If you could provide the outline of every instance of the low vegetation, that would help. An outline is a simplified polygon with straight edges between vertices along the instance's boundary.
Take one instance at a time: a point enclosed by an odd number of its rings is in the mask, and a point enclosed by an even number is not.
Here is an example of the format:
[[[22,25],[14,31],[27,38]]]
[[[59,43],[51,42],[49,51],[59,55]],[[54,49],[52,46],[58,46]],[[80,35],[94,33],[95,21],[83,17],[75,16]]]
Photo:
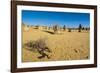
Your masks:
[[[46,44],[45,39],[39,39],[35,41],[30,41],[24,44],[24,48],[28,48],[26,49],[30,50],[34,52],[34,48],[41,56],[37,57],[41,59],[42,58],[47,57],[49,59],[51,57],[47,56],[49,55],[44,52],[46,51],[47,52],[51,52],[47,45]]]

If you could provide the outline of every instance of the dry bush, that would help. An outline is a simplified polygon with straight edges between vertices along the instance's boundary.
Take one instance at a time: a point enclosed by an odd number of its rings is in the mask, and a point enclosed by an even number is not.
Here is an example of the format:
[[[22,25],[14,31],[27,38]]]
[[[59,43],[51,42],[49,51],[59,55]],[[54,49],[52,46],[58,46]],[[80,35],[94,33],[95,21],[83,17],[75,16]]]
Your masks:
[[[39,26],[37,25],[36,24],[35,29],[39,29]]]
[[[66,25],[64,25],[63,28],[64,32],[66,29]]]
[[[30,48],[30,49],[32,52],[35,48],[39,54],[40,54],[42,55],[37,58],[42,58],[46,56],[47,58],[51,58],[48,56],[49,55],[44,52],[46,51],[47,52],[51,52],[51,51],[48,47],[46,43],[46,41],[43,37],[43,39],[39,39],[35,41],[30,41],[26,43],[25,44],[26,47]]]
[[[78,27],[79,31],[77,32],[81,32],[82,26],[83,25],[79,24],[79,29]]]
[[[71,32],[71,29],[69,27],[68,32]]]
[[[58,33],[59,27],[58,25],[54,25],[53,28],[55,34]]]

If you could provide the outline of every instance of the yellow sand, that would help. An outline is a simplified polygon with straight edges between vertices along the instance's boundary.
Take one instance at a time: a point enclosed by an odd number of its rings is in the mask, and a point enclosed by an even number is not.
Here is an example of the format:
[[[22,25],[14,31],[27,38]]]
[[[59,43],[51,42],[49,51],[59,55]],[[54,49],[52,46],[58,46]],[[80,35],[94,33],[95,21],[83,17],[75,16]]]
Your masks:
[[[47,57],[40,59],[36,58],[40,56],[41,55],[37,52],[34,52],[24,48],[22,50],[23,54],[22,52],[22,61],[25,62],[31,62],[46,61],[52,61],[67,60],[76,60],[89,59],[89,51],[90,47],[89,46],[90,43],[89,40],[90,42],[89,37],[89,31],[85,31],[79,32],[75,31],[75,30],[71,32],[66,31],[68,30],[64,31],[63,31],[59,34],[51,34],[42,30],[36,29],[32,29],[32,28],[28,31],[23,31],[23,42],[22,44],[26,43],[28,41],[33,40],[31,41],[37,40],[41,38],[47,39],[46,40],[46,42],[48,46],[52,52],[52,53],[45,52],[48,54],[49,54],[50,58],[51,59],[45,58]],[[45,30],[48,31],[53,32],[53,30]]]

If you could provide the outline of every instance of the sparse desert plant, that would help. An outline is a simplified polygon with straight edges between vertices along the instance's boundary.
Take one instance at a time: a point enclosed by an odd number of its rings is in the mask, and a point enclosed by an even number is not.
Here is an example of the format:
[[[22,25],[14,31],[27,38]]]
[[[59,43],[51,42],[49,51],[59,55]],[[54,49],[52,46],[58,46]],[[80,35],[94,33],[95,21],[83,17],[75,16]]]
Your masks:
[[[86,27],[86,32],[88,30]]]
[[[79,24],[78,32],[81,32],[82,26],[83,25]]]
[[[41,56],[37,57],[40,59],[46,57],[49,59],[51,57],[47,56],[49,55],[44,52],[46,51],[47,52],[51,52],[46,43],[45,39],[43,38],[44,39],[39,39],[35,41],[30,41],[24,44],[26,47],[30,48],[30,50],[32,50],[36,49],[37,51]]]
[[[71,32],[71,28],[70,29],[69,27],[68,32]]]
[[[91,29],[89,28],[85,28],[86,31]]]
[[[86,29],[84,28],[83,26],[82,30]]]
[[[39,26],[37,25],[36,24],[35,29],[39,29]]]
[[[63,28],[64,32],[66,29],[66,25],[64,25]]]
[[[57,24],[53,26],[53,29],[55,34],[58,33],[59,27]]]

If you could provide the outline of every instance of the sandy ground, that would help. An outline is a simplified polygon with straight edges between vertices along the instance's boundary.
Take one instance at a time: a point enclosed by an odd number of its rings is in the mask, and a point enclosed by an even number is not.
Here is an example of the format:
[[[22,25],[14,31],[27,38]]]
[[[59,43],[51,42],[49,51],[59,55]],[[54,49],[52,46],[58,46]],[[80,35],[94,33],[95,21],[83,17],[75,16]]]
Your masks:
[[[47,57],[40,59],[37,57],[41,55],[39,53],[35,51],[31,51],[25,48],[22,48],[22,62],[31,62],[46,61],[52,61],[67,60],[78,60],[89,59],[89,48],[90,50],[89,43],[90,45],[89,34],[90,34],[88,30],[88,32],[86,31],[79,32],[75,31],[69,32],[66,30],[67,31],[62,31],[61,34],[52,34],[46,31],[54,32],[52,31],[54,30],[45,30],[47,31],[43,30],[35,29],[31,29],[28,31],[23,31],[23,37],[22,35],[23,42],[22,44],[26,43],[26,42],[31,40],[33,41],[37,40],[41,38],[45,38],[46,39],[46,43],[52,52],[50,53],[46,52],[50,57],[50,59],[47,58]]]

